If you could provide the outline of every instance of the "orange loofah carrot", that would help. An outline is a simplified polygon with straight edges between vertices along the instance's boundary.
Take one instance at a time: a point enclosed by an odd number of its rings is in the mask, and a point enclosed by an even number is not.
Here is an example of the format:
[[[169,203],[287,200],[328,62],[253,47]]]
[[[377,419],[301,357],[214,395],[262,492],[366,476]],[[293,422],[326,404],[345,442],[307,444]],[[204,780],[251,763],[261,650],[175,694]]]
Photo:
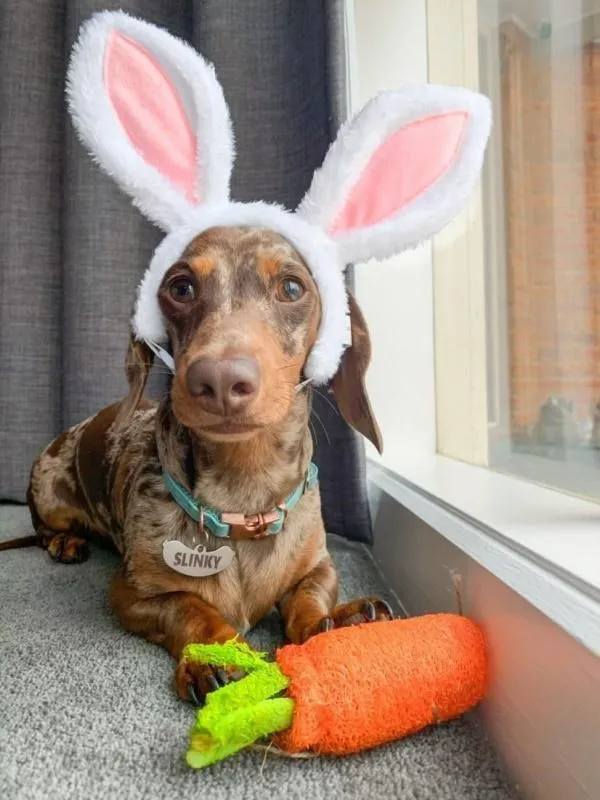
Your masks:
[[[313,749],[323,753],[336,754],[351,753],[399,738],[433,723],[460,715],[482,699],[485,685],[485,648],[481,631],[471,620],[452,615],[438,615],[364,625],[359,628],[342,628],[310,640],[301,646],[287,646],[277,653],[277,662],[290,681],[288,693],[295,701],[293,726],[277,738],[281,747],[291,752]]]
[[[443,614],[342,628],[321,634],[300,645],[289,645],[277,650],[275,664],[236,641],[221,645],[189,645],[186,658],[222,666],[234,664],[246,669],[248,676],[209,695],[191,733],[187,759],[190,766],[199,767],[218,761],[266,735],[275,734],[275,744],[289,753],[308,752],[340,755],[352,753],[403,737],[429,725],[459,716],[476,705],[484,696],[486,677],[486,652],[482,632],[475,623],[458,615]]]

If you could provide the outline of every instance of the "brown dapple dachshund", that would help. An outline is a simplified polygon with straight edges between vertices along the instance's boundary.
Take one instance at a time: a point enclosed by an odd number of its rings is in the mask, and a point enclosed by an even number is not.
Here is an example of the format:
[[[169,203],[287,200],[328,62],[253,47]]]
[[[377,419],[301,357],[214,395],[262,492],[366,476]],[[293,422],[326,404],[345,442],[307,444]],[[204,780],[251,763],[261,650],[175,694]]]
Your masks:
[[[112,607],[125,628],[167,648],[175,660],[175,688],[180,697],[196,700],[237,675],[182,660],[183,647],[192,642],[223,642],[251,628],[276,604],[283,617],[287,637],[294,643],[332,627],[391,617],[386,603],[373,597],[337,606],[337,574],[327,551],[318,486],[308,489],[287,516],[282,532],[258,539],[243,525],[234,526],[228,544],[235,550],[235,560],[225,571],[206,577],[190,577],[176,572],[164,563],[161,550],[165,539],[193,542],[199,525],[173,500],[164,483],[163,469],[192,490],[193,495],[217,510],[255,514],[275,507],[305,479],[313,448],[309,427],[310,388],[299,390],[305,358],[314,344],[320,320],[320,296],[303,258],[279,234],[258,228],[213,227],[193,240],[165,276],[159,290],[160,307],[167,323],[176,368],[168,395],[157,407],[142,399],[153,356],[147,345],[131,338],[126,368],[130,391],[126,399],[63,433],[45,449],[33,466],[28,499],[37,540],[57,562],[78,563],[88,556],[88,530],[112,539],[122,556],[122,566],[109,591]],[[355,301],[350,297],[352,345],[346,352],[331,387],[345,420],[380,447],[380,435],[365,392],[364,377],[371,356],[366,324]],[[209,551],[224,543],[207,532]]]

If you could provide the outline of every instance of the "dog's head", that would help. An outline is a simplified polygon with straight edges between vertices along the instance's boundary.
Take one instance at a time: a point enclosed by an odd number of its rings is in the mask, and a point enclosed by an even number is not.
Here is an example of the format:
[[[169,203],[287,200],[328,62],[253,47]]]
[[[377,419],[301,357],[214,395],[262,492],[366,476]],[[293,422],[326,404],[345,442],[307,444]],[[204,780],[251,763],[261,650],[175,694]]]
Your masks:
[[[166,322],[176,367],[172,391],[173,410],[181,423],[208,437],[248,436],[258,429],[278,423],[287,415],[299,383],[307,354],[314,343],[320,319],[319,295],[309,269],[294,248],[277,233],[253,228],[223,227],[205,231],[193,240],[162,280],[158,295],[161,310]]]
[[[214,227],[195,237],[165,274],[158,291],[159,305],[166,324],[175,367],[171,393],[173,411],[182,424],[205,438],[220,440],[244,439],[281,422],[290,412],[298,391],[302,390],[306,361],[315,343],[321,320],[321,299],[310,269],[296,249],[277,232],[255,227]],[[352,344],[345,352],[331,387],[345,420],[380,448],[379,431],[367,397],[364,380],[371,355],[367,326],[355,300],[349,297]],[[142,396],[154,355],[148,346],[132,335],[127,358],[130,392],[125,404],[128,413],[134,410]]]
[[[180,422],[210,437],[241,437],[282,420],[291,407],[295,389],[302,379],[331,385],[346,419],[380,448],[379,434],[363,387],[371,349],[363,318],[344,286],[346,264],[391,256],[434,235],[466,204],[480,171],[491,124],[490,103],[484,96],[463,89],[427,85],[379,95],[342,128],[295,213],[266,203],[233,203],[228,195],[234,152],[229,112],[213,69],[192,48],[162,30],[120,12],[102,12],[86,23],[75,46],[68,76],[68,104],[80,136],[102,166],[132,198],[144,214],[167,232],[141,282],[133,322],[133,337],[129,365],[132,388],[124,409],[133,407],[141,395],[144,379],[135,377],[135,361],[148,363],[150,349],[165,359],[164,345],[170,341],[174,356],[173,405]]]

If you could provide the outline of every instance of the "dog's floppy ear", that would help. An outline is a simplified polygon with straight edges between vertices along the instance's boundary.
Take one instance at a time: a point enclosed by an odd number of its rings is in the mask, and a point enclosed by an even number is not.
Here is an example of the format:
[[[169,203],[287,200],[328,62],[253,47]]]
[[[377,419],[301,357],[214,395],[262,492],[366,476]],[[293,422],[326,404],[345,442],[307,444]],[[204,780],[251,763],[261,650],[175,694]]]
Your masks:
[[[138,340],[132,332],[130,338],[125,365],[125,370],[129,388],[128,394],[121,403],[116,420],[117,427],[121,427],[138,407],[142,399],[153,362],[154,354],[147,344],[143,341]]]
[[[352,345],[345,350],[338,370],[332,381],[331,388],[343,417],[352,427],[368,439],[381,454],[383,447],[382,437],[367,394],[365,383],[366,374],[371,358],[371,346],[369,334],[365,319],[354,297],[349,294],[348,299],[352,337]]]

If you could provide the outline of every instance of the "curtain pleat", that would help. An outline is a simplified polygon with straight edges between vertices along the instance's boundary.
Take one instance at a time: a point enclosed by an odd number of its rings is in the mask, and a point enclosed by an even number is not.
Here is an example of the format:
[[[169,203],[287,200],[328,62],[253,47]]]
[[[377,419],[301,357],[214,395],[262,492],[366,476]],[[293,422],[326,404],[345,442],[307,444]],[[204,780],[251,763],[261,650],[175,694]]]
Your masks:
[[[23,499],[31,463],[41,445],[57,434],[61,420],[62,395],[61,390],[62,348],[60,319],[62,300],[62,209],[63,147],[65,120],[63,108],[63,74],[64,2],[20,1],[0,5],[0,496],[12,499]]]

